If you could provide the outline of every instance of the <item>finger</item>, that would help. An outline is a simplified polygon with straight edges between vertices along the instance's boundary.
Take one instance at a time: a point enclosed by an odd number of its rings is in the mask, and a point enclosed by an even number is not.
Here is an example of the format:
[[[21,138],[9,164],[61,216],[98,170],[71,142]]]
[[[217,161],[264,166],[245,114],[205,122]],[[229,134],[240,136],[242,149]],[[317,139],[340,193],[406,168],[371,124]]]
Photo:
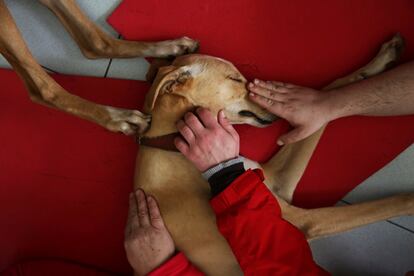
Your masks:
[[[146,196],[143,190],[142,189],[138,189],[135,193],[136,198],[138,207],[138,218],[140,226],[149,226],[150,224],[148,209],[147,203]]]
[[[195,135],[188,125],[183,121],[181,119],[177,124],[177,128],[180,133],[184,139],[185,139],[188,144],[193,144],[195,141]]]
[[[164,222],[161,216],[158,204],[154,197],[150,195],[147,198],[149,212],[152,226],[156,228],[161,229],[165,227]]]
[[[260,106],[266,109],[272,113],[281,117],[281,113],[283,113],[283,103],[271,100],[271,99],[263,97],[254,93],[249,93],[249,96],[250,100],[254,102]]]
[[[256,79],[252,82],[251,82],[253,85],[261,87],[267,89],[277,92],[282,93],[289,93],[291,88],[295,88],[298,86],[288,83],[286,83],[274,81],[265,81],[257,79]]]
[[[295,84],[281,82],[275,81],[265,81],[257,79],[255,79],[253,83],[256,85],[258,85],[268,89],[277,90],[283,88],[295,88],[300,87],[297,85],[293,85]],[[284,90],[288,92],[290,91],[288,90]],[[283,91],[283,90],[284,89],[280,90]]]
[[[256,86],[275,91],[274,90],[280,89],[279,91],[280,93],[284,93],[288,91],[285,83],[281,82],[271,81],[266,81],[255,79],[252,83]]]
[[[285,88],[282,88],[286,90],[286,91],[282,93],[270,89],[264,88],[260,86],[252,84],[249,84],[249,90],[254,93],[270,99],[274,101],[285,102],[291,96],[285,92],[289,89]]]
[[[187,155],[190,149],[188,144],[180,137],[176,137],[174,140],[174,143],[176,147],[183,155]]]
[[[286,83],[274,81],[268,81],[266,82],[270,84],[274,87],[272,88],[276,90],[279,88],[284,87],[289,89],[293,88],[297,88],[301,86],[289,83]]]
[[[303,128],[302,127],[298,127],[283,135],[278,139],[277,144],[280,146],[294,143],[299,141],[307,137],[313,133],[310,133]]]
[[[205,108],[198,108],[197,111],[196,111],[199,116],[201,120],[201,121],[206,128],[210,128],[211,129],[217,127],[218,123],[217,124],[217,120],[209,110]]]
[[[226,118],[223,110],[220,110],[218,116],[218,121],[223,128],[235,139],[239,140],[239,136],[237,132],[234,128],[230,123],[227,118]]]
[[[205,128],[198,118],[193,114],[193,113],[189,112],[185,114],[184,119],[184,120],[186,124],[192,131],[195,135],[196,136],[200,136],[204,130]]]
[[[135,197],[133,193],[130,193],[129,198],[129,207],[127,221],[125,231],[125,237],[127,237],[136,230],[140,226],[139,224],[137,207],[137,203]]]

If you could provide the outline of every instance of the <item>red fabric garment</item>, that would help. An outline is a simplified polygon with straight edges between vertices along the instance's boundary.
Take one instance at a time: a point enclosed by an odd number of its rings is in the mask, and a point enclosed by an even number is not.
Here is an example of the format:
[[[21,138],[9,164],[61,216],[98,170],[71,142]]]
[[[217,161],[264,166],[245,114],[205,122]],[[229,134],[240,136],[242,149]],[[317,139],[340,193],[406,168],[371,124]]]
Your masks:
[[[245,275],[330,275],[314,262],[310,248],[304,236],[298,229],[288,222],[282,219],[280,206],[275,198],[263,183],[264,177],[261,170],[248,170],[234,181],[230,186],[211,201],[211,205],[216,213],[218,228],[227,240],[231,247]]]
[[[313,261],[311,250],[303,234],[295,227],[281,217],[281,210],[278,202],[263,183],[264,178],[261,170],[249,170],[240,176],[228,187],[210,202],[216,215],[218,228],[230,245],[245,275],[330,275]],[[172,258],[150,274],[151,276],[166,275],[203,275],[192,265],[182,253]]]
[[[162,276],[166,275],[171,276],[179,276],[183,275],[188,276],[195,275],[193,276],[205,275],[198,270],[195,266],[193,266],[182,252],[181,252],[171,258],[165,263],[148,274],[148,276]]]

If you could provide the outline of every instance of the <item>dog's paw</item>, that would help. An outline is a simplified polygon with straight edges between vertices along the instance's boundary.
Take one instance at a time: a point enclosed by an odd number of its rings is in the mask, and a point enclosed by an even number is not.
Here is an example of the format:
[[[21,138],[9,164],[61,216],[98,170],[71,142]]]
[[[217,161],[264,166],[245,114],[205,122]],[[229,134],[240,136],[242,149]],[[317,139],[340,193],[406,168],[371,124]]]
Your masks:
[[[192,39],[188,37],[183,37],[179,39],[172,41],[174,42],[173,49],[173,55],[178,56],[176,55],[181,55],[193,53],[197,51],[199,47],[199,42]]]
[[[115,132],[121,132],[127,135],[131,135],[144,133],[149,127],[151,120],[151,115],[146,115],[137,110],[119,109],[121,108],[106,107],[109,115],[109,120],[105,123],[105,127],[109,130]]]
[[[405,44],[404,41],[403,37],[398,33],[389,41],[383,44],[380,51],[378,55],[379,58],[382,58],[386,68],[390,68],[395,65],[395,64],[399,59],[404,49]]]
[[[158,42],[154,47],[152,56],[154,57],[165,58],[174,56],[178,56],[186,54],[193,53],[197,51],[199,46],[199,42],[187,37],[183,37],[178,39],[166,41]]]

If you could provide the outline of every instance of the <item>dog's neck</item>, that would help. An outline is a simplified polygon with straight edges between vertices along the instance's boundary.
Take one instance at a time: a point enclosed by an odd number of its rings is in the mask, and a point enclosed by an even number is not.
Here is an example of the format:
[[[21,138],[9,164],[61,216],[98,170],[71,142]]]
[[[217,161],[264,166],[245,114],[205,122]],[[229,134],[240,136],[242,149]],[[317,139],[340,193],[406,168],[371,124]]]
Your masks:
[[[151,138],[145,137],[140,137],[138,140],[139,145],[149,147],[156,148],[168,151],[173,151],[177,152],[179,151],[175,145],[175,140],[179,135],[179,133],[173,133],[165,135],[156,137],[149,137]]]
[[[178,185],[186,185],[189,183],[193,184],[196,180],[204,183],[199,172],[181,153],[173,151],[160,149],[159,147],[146,146],[144,144],[139,151],[138,158],[136,164],[135,187],[141,187],[149,189],[156,189],[161,187],[164,191],[173,178],[177,177],[182,180]],[[164,96],[157,101],[156,107],[152,110],[152,120],[150,129],[143,134],[142,137],[153,138],[162,136],[177,132],[176,122],[182,118],[184,114],[194,108],[190,102],[181,97],[168,97]],[[143,164],[152,164],[152,166],[145,166],[145,170],[140,168]],[[163,173],[159,173],[161,165]],[[208,185],[206,190],[208,192]],[[146,109],[144,112],[148,112]]]
[[[158,137],[178,132],[176,125],[177,121],[183,118],[185,113],[194,109],[194,107],[188,100],[183,97],[171,96],[167,95],[159,99],[159,101],[152,111],[152,117],[150,129],[141,136],[145,137],[150,138]]]

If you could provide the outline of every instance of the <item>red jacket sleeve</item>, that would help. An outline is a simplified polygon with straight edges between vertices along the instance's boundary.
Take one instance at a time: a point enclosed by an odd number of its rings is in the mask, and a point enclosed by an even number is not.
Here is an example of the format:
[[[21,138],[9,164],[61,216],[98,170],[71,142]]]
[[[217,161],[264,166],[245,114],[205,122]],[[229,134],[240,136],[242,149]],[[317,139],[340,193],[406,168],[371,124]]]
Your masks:
[[[166,262],[148,274],[150,276],[166,276],[164,275],[173,276],[194,276],[205,275],[196,268],[196,267],[191,264],[183,253],[181,252],[171,258]]]
[[[242,269],[246,275],[330,275],[314,263],[309,246],[303,234],[296,228],[288,222],[282,219],[280,207],[276,199],[263,183],[264,178],[261,170],[249,170],[240,176],[229,186],[212,200],[211,204],[216,214],[218,227],[222,235],[226,238]]]

